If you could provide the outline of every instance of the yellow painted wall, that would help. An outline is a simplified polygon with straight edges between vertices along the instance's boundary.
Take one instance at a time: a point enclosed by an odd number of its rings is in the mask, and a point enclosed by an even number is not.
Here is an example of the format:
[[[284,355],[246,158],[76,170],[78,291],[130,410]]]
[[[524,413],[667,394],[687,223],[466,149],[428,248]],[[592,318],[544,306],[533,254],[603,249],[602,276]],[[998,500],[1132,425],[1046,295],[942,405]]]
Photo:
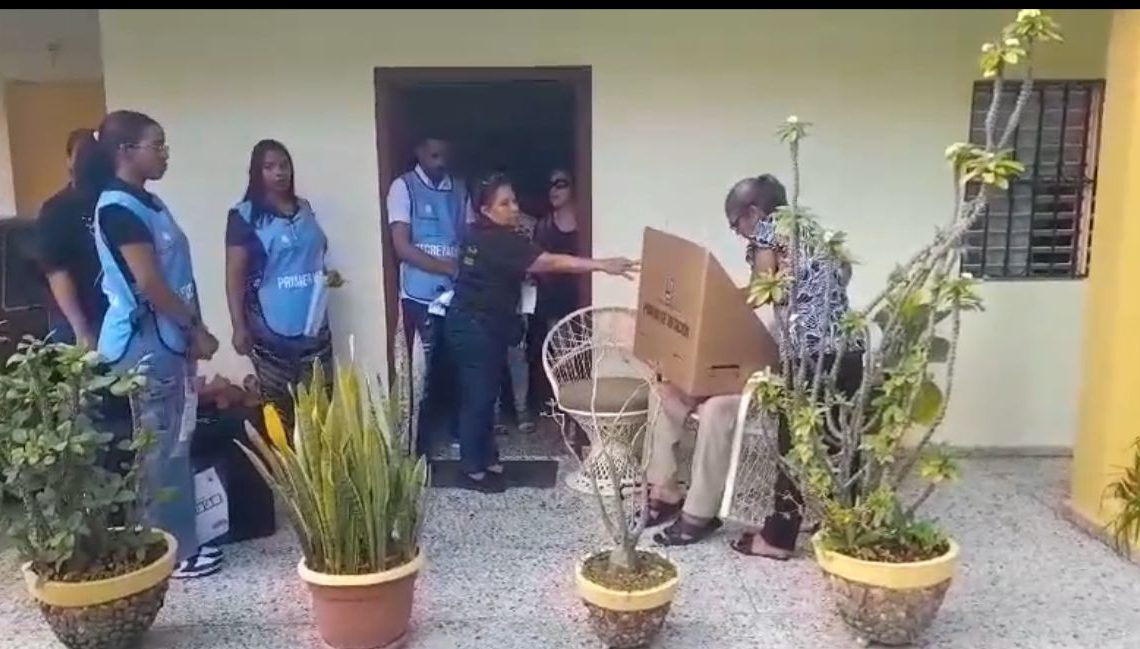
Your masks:
[[[11,81],[6,84],[4,93],[16,210],[21,215],[35,215],[44,201],[60,189],[67,181],[65,150],[67,136],[73,129],[82,127],[95,128],[104,115],[105,103],[102,81],[71,81],[37,82]]]
[[[1093,235],[1095,259],[1088,290],[1085,318],[1084,355],[1080,426],[1074,453],[1072,497],[1073,507],[1086,519],[1104,523],[1113,510],[1111,501],[1103,511],[1101,507],[1105,487],[1120,468],[1130,464],[1131,445],[1140,435],[1140,347],[1135,334],[1140,326],[1140,295],[1136,290],[1136,278],[1140,276],[1140,224],[1135,216],[1140,213],[1140,192],[1135,184],[1140,170],[1140,24],[1140,12],[1133,10],[1114,11],[1108,61],[1104,130],[1112,136],[1104,138],[1097,192],[1097,217]]]
[[[250,146],[261,137],[278,137],[294,150],[300,189],[309,196],[328,228],[334,261],[353,282],[333,303],[336,331],[379,340],[383,309],[379,254],[380,211],[376,181],[373,68],[377,66],[493,66],[590,65],[593,71],[594,239],[597,254],[637,254],[643,226],[655,225],[707,243],[743,281],[743,250],[722,223],[723,193],[739,178],[768,171],[787,177],[788,163],[773,134],[775,125],[792,112],[818,125],[804,152],[805,200],[833,225],[847,230],[861,259],[852,290],[856,302],[870,297],[896,261],[926,241],[948,212],[951,185],[941,156],[947,144],[965,138],[978,47],[1014,15],[1008,11],[241,11],[100,11],[108,104],[150,112],[167,126],[172,155],[169,176],[158,187],[191,236],[208,323],[228,339],[221,263],[224,215],[242,191]],[[999,446],[1069,445],[1075,425],[1082,282],[999,283],[987,287],[988,311],[967,321],[947,435],[956,443]],[[1060,78],[1102,77],[1109,15],[1102,11],[1060,11],[1069,42],[1041,59],[1042,74]],[[595,302],[629,304],[635,299],[636,285],[602,277],[594,280]],[[373,368],[383,363],[383,345],[357,343],[357,350]],[[214,365],[225,372],[244,371],[244,363],[227,352]],[[270,34],[285,47],[268,47],[250,34]]]
[[[8,131],[8,126],[4,98],[4,88],[0,83],[0,218],[16,216],[16,205]]]

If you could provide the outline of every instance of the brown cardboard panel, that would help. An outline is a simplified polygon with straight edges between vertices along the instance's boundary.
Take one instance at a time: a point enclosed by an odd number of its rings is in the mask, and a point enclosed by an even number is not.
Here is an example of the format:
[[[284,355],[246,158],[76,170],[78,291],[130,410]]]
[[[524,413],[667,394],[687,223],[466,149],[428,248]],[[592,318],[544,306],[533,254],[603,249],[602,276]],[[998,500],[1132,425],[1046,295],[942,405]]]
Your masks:
[[[688,240],[651,228],[645,228],[643,240],[634,355],[691,396],[700,397],[739,392],[751,374],[762,368],[777,365],[779,361],[777,344],[719,262],[705,248]]]

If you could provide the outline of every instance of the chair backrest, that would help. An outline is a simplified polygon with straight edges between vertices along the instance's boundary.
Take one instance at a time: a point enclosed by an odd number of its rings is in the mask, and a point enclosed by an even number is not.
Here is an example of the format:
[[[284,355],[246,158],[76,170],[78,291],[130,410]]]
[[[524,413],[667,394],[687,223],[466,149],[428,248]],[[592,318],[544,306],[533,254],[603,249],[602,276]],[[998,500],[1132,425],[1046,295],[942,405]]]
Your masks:
[[[543,367],[557,399],[560,387],[568,383],[602,377],[619,377],[642,378],[649,376],[649,369],[633,355],[636,313],[633,308],[608,306],[582,308],[568,315],[551,327],[543,344],[542,353]]]

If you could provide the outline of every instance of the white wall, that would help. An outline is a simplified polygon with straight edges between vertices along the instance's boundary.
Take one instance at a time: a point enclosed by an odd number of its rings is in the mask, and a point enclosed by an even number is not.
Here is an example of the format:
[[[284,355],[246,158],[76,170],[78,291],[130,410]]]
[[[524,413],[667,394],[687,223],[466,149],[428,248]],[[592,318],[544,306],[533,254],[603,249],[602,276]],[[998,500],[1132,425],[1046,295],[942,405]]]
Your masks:
[[[723,225],[721,207],[725,191],[736,179],[768,170],[787,177],[786,157],[774,137],[774,126],[792,112],[817,124],[804,152],[805,200],[833,225],[847,230],[862,261],[853,288],[856,303],[871,296],[894,263],[927,240],[948,212],[950,182],[941,156],[947,144],[966,137],[970,93],[978,47],[1012,16],[1011,12],[953,11],[241,11],[104,10],[100,12],[108,108],[129,107],[150,112],[166,125],[173,155],[169,176],[159,187],[191,235],[208,322],[227,337],[222,264],[223,215],[242,189],[249,148],[262,136],[283,139],[297,158],[300,187],[312,200],[328,228],[335,262],[352,282],[333,305],[338,332],[356,332],[358,351],[373,368],[383,363],[383,309],[379,254],[380,217],[375,146],[373,68],[377,66],[480,66],[591,65],[593,72],[594,238],[596,254],[638,254],[642,227],[653,224],[709,244],[744,281],[742,250]],[[963,341],[957,395],[946,431],[955,443],[986,445],[1069,445],[1074,424],[1081,282],[1036,282],[987,286],[988,312],[969,321]],[[1048,77],[1102,77],[1108,13],[1061,12],[1069,43],[1041,59]],[[636,285],[599,277],[595,282],[595,302],[631,304]],[[215,366],[231,373],[244,368],[232,354],[222,354]]]

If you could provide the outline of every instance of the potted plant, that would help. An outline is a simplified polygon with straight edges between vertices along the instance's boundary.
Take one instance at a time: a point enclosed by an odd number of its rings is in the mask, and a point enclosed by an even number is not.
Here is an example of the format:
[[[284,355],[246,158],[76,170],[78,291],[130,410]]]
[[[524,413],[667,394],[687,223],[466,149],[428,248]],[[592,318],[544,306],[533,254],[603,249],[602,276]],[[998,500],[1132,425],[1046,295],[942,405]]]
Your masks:
[[[1128,466],[1124,467],[1113,481],[1106,488],[1104,497],[1115,510],[1106,527],[1110,542],[1114,550],[1126,558],[1132,558],[1134,548],[1140,540],[1140,437],[1131,444],[1132,457]]]
[[[143,456],[153,441],[153,434],[140,430],[120,447],[134,456],[121,473],[105,467],[113,435],[99,431],[89,416],[107,389],[119,395],[131,394],[143,384],[141,375],[114,376],[100,362],[97,354],[73,346],[28,338],[21,343],[0,377],[0,468],[4,493],[19,502],[18,506],[0,509],[0,522],[26,562],[21,568],[28,588],[53,632],[65,646],[75,649],[109,649],[137,645],[162,608],[177,549],[173,536],[146,525],[142,517]]]
[[[679,572],[676,565],[662,554],[639,549],[638,545],[647,523],[649,512],[646,472],[651,444],[646,443],[649,424],[646,420],[630,421],[622,416],[629,404],[629,400],[616,415],[607,412],[605,417],[594,416],[591,425],[597,430],[602,426],[634,427],[630,448],[642,448],[637,489],[632,493],[621,488],[618,465],[606,444],[602,444],[598,452],[599,471],[589,471],[579,462],[581,473],[588,476],[611,547],[591,552],[575,565],[575,586],[587,610],[591,626],[604,645],[613,649],[624,649],[648,646],[661,630],[668,614],[679,583]],[[579,459],[566,426],[560,425],[570,456]],[[595,375],[591,403],[596,403],[599,386],[604,380]],[[595,366],[603,366],[605,349],[599,351]],[[602,473],[609,484],[602,486],[597,473]],[[599,431],[599,437],[603,439],[614,436]]]
[[[296,388],[295,427],[290,441],[272,404],[264,407],[268,443],[247,421],[246,430],[249,444],[240,446],[284,504],[303,551],[297,571],[310,590],[317,627],[324,642],[336,649],[400,648],[406,642],[417,575],[425,563],[420,541],[428,476],[427,462],[410,453],[407,380],[396,393],[378,396],[359,377],[354,365],[338,366],[330,398],[319,362],[315,362],[310,383]],[[402,336],[396,336],[396,376],[408,378],[408,359]]]
[[[985,122],[985,145],[955,143],[946,152],[954,173],[955,199],[950,220],[928,244],[892,272],[885,287],[863,308],[849,311],[831,341],[836,357],[842,357],[855,340],[865,341],[858,389],[842,391],[837,384],[839,362],[824,370],[822,354],[813,358],[782,345],[781,368],[756,374],[751,380],[759,413],[770,420],[785,422],[792,443],[781,464],[806,498],[809,517],[822,521],[812,545],[840,614],[862,640],[894,645],[911,643],[933,622],[952,579],[960,548],[935,523],[920,516],[920,508],[939,484],[954,478],[959,471],[953,459],[930,443],[944,418],[951,390],[962,312],[981,309],[977,279],[959,271],[962,237],[983,214],[992,190],[1004,190],[1024,169],[1008,148],[1032,88],[1032,54],[1040,44],[1061,40],[1056,22],[1038,10],[1022,10],[996,41],[982,47],[981,66],[983,76],[994,80],[994,95]],[[779,131],[790,150],[793,174],[789,205],[775,214],[777,232],[785,238],[793,269],[798,255],[824,256],[840,264],[851,264],[843,233],[825,230],[799,203],[800,185],[799,149],[809,125],[791,116]],[[799,278],[779,270],[754,276],[750,295],[755,303],[786,304],[800,298]],[[1013,68],[1023,64],[1026,71],[1013,109],[1001,120],[1002,85]],[[781,308],[777,310],[778,333],[788,341],[792,332]],[[923,486],[912,489],[915,470]]]

